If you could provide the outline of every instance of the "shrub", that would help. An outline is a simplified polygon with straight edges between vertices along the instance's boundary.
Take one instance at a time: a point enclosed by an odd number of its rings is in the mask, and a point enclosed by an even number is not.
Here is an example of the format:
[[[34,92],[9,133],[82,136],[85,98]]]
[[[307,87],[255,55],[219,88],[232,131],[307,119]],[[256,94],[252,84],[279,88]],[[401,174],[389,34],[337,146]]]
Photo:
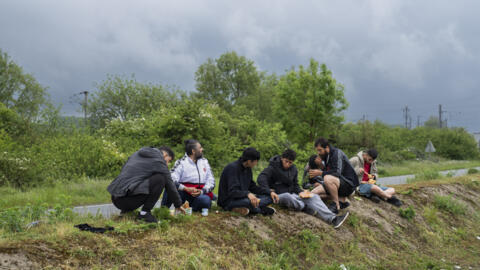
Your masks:
[[[479,173],[479,170],[475,168],[470,168],[467,173],[470,174],[475,174]]]
[[[466,212],[466,206],[462,203],[461,203],[454,199],[450,196],[444,196],[436,195],[435,197],[434,204],[437,209],[442,210],[446,212],[448,212],[454,215],[464,215]]]
[[[410,221],[412,220],[416,213],[412,206],[410,206],[404,209],[399,208],[399,213],[401,217],[406,219]]]

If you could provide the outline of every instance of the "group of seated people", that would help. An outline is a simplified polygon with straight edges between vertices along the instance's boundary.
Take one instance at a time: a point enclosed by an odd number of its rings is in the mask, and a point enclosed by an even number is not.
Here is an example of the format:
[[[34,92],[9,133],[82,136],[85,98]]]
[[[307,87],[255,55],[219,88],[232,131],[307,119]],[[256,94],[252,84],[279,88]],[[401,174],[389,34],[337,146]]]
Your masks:
[[[176,161],[172,169],[168,170],[168,165],[174,158],[174,152],[168,147],[145,147],[131,155],[118,176],[107,188],[111,196],[113,204],[120,210],[122,215],[142,207],[137,218],[146,222],[158,222],[151,212],[163,192],[162,205],[169,207],[173,204],[177,210],[184,213],[183,205],[187,200],[193,211],[201,211],[210,208],[213,200],[217,200],[217,204],[225,210],[235,212],[245,216],[252,214],[274,215],[276,211],[270,204],[276,204],[295,211],[301,211],[316,217],[338,229],[347,218],[350,212],[340,214],[339,210],[346,208],[350,205],[346,199],[358,189],[359,194],[378,202],[384,200],[396,206],[401,206],[401,201],[396,198],[394,189],[376,185],[377,173],[376,161],[377,151],[373,149],[361,152],[356,156],[349,160],[343,151],[332,146],[326,138],[318,138],[314,144],[317,154],[311,156],[304,170],[302,188],[298,180],[298,171],[294,163],[296,159],[296,152],[290,149],[285,150],[282,154],[270,158],[268,166],[258,175],[257,182],[254,181],[252,171],[260,159],[260,152],[252,147],[246,148],[239,159],[229,164],[224,168],[219,180],[218,197],[212,192],[215,187],[215,179],[208,161],[203,155],[202,145],[196,140],[186,140],[185,145],[185,155]],[[324,203],[328,200],[332,201],[329,207]]]

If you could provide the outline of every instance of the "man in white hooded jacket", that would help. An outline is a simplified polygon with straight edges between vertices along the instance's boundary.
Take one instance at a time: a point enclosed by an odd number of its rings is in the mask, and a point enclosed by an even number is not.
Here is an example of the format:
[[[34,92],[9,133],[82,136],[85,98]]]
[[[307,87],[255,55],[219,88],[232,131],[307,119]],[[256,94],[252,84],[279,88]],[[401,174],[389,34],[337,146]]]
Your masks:
[[[200,211],[204,208],[210,208],[213,197],[214,196],[212,192],[215,186],[215,180],[207,159],[203,157],[203,149],[200,143],[196,140],[192,139],[185,141],[185,154],[181,159],[177,160],[171,172],[171,176],[176,185],[182,200],[182,202],[188,201],[191,206],[193,211]],[[165,193],[162,203],[167,206],[171,205]]]

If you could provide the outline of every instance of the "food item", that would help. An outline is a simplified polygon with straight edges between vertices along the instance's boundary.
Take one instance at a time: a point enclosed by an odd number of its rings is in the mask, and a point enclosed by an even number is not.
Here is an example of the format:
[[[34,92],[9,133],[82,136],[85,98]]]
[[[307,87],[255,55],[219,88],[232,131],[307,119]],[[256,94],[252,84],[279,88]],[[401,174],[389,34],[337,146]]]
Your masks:
[[[181,206],[185,209],[186,209],[190,208],[189,203],[188,201],[184,201],[186,202]]]
[[[307,190],[306,190],[302,192],[298,195],[302,198],[311,198],[315,195],[313,193]]]
[[[376,180],[372,179],[371,179],[367,182],[370,184],[375,184],[376,182]]]

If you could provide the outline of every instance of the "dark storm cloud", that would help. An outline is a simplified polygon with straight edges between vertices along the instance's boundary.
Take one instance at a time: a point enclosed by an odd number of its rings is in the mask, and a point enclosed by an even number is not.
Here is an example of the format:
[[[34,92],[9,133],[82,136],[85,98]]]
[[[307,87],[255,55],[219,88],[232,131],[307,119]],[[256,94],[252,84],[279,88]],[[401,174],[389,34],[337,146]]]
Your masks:
[[[370,120],[379,119],[393,124],[402,123],[402,107],[409,104],[414,121],[420,114],[422,122],[436,113],[438,104],[444,104],[450,124],[467,126],[471,131],[480,130],[480,124],[473,115],[478,115],[479,56],[480,38],[475,32],[480,21],[476,13],[480,7],[480,2],[474,1],[244,1],[240,2],[212,1],[1,1],[0,6],[0,48],[5,51],[28,72],[33,73],[40,82],[48,87],[54,101],[64,104],[64,113],[75,113],[79,106],[68,102],[72,95],[86,89],[93,89],[94,82],[101,82],[109,74],[136,74],[137,80],[173,85],[189,91],[194,90],[194,72],[208,57],[215,58],[226,51],[233,50],[255,61],[259,69],[280,74],[293,66],[307,65],[310,57],[327,64],[338,80],[344,84],[350,107],[346,114],[348,120],[356,121],[366,114]]]

